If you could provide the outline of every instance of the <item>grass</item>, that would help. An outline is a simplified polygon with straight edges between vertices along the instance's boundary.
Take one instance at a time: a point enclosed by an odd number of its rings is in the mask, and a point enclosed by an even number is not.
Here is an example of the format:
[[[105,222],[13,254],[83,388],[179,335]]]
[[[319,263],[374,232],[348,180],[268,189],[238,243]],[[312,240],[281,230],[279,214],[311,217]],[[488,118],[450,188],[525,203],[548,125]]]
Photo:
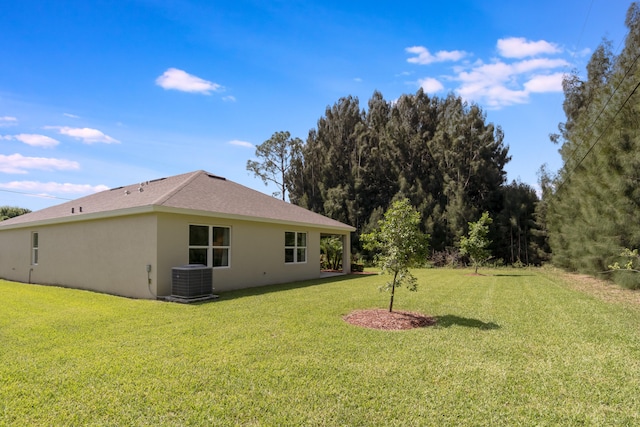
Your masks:
[[[378,331],[351,326],[341,318],[354,309],[387,307],[389,294],[376,291],[385,278],[378,276],[351,276],[225,293],[217,302],[190,305],[134,300],[82,291],[0,281],[0,425],[156,425],[242,425],[386,426],[498,425],[640,425],[640,306],[607,301],[578,289],[557,273],[539,270],[485,270],[485,276],[471,276],[468,270],[427,269],[414,271],[421,286],[415,294],[400,288],[396,296],[395,309],[421,312],[438,318],[438,326],[405,331]]]

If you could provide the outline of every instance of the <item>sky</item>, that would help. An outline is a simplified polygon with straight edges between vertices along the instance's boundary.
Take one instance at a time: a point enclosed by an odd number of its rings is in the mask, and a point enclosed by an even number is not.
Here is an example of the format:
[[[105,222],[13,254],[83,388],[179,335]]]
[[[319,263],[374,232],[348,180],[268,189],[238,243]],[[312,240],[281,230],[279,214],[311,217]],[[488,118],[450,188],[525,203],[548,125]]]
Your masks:
[[[507,178],[536,186],[538,169],[545,163],[551,172],[561,167],[558,149],[548,138],[565,119],[562,109],[562,75],[576,69],[582,76],[590,55],[606,37],[618,54],[627,31],[623,23],[630,0],[519,0],[380,1],[124,0],[117,2],[102,0],[22,0],[2,2],[0,23],[0,204],[37,210],[99,191],[202,169],[270,195],[274,190],[245,169],[247,160],[255,160],[255,148],[280,130],[305,140],[327,109],[344,96],[357,97],[363,110],[376,89],[389,101],[422,89],[431,96],[446,97],[450,92],[482,107],[487,122],[501,127],[512,159],[506,166]]]

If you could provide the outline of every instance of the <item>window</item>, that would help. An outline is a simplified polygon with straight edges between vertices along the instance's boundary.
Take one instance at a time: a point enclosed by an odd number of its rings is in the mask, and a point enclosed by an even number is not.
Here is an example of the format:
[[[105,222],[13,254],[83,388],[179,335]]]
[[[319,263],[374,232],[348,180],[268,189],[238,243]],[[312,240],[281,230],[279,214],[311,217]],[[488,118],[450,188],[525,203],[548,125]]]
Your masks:
[[[33,265],[37,265],[38,263],[38,255],[39,243],[38,234],[37,232],[33,232],[31,236],[32,236],[31,255],[31,264]]]
[[[201,264],[214,267],[230,267],[230,227],[209,226],[199,225],[190,225],[189,230],[189,264]]]
[[[306,246],[307,233],[295,232],[285,232],[285,263],[306,263]]]
[[[229,267],[230,233],[230,229],[227,227],[212,227],[212,232],[213,240],[212,244],[213,254],[213,267]]]

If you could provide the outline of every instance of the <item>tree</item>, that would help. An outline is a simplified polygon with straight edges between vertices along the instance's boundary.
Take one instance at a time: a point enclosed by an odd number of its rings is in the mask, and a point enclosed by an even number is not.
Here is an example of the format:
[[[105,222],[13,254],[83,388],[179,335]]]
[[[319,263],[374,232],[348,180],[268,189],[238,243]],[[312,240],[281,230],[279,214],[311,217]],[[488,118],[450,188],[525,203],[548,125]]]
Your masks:
[[[619,255],[620,261],[616,261],[611,265],[608,266],[608,271],[613,273],[614,279],[617,275],[617,279],[616,281],[622,285],[632,289],[640,289],[637,278],[637,272],[640,273],[640,255],[638,249],[633,249],[625,248]],[[636,273],[632,275],[626,274],[624,273]],[[625,263],[620,266],[620,262]]]
[[[524,263],[525,265],[541,263],[544,249],[544,237],[541,230],[542,224],[537,223],[536,210],[539,200],[534,188],[524,183],[514,181],[510,184],[503,186],[503,198],[501,211],[496,213],[494,217],[494,224],[490,237],[493,241],[494,256],[511,264],[517,264]]]
[[[395,288],[405,284],[410,291],[417,291],[417,279],[410,273],[409,268],[415,265],[417,261],[423,259],[426,254],[429,236],[421,232],[419,227],[421,220],[421,215],[411,205],[408,199],[403,199],[394,202],[384,215],[384,219],[378,221],[378,228],[372,232],[361,236],[366,250],[379,251],[376,257],[383,274],[389,274],[393,276],[392,280],[385,285],[381,290],[391,290],[389,312],[392,312],[394,299]]]
[[[0,221],[8,219],[25,214],[30,213],[31,210],[24,208],[15,207],[9,206],[0,206]]]
[[[282,131],[273,133],[272,137],[256,147],[255,155],[263,161],[255,161],[251,160],[247,161],[246,169],[254,173],[254,175],[261,178],[266,186],[270,181],[279,187],[280,191],[272,193],[275,196],[282,195],[282,200],[286,200],[286,192],[290,187],[290,166],[301,157],[302,141],[298,138],[291,138],[289,131]]]
[[[343,247],[342,240],[335,236],[330,236],[326,237],[322,237],[320,243],[321,255],[325,257],[326,267],[331,270],[339,270],[341,267],[343,251]]]
[[[475,273],[477,274],[479,266],[491,257],[491,253],[488,248],[488,247],[491,242],[488,238],[489,226],[493,221],[488,212],[484,212],[479,220],[469,224],[469,229],[468,236],[462,236],[460,243],[460,249],[462,254],[470,257],[475,267]]]
[[[626,259],[626,263],[622,266],[617,261],[613,264],[608,266],[609,270],[614,271],[624,270],[633,272],[640,273],[639,267],[637,265],[638,261],[640,261],[640,256],[637,249],[632,250],[626,247],[619,256]]]
[[[414,94],[403,94],[395,101],[386,101],[380,92],[374,92],[365,109],[361,108],[358,98],[351,96],[345,97],[326,109],[325,113],[310,132],[303,147],[301,158],[292,167],[289,195],[291,202],[356,227],[352,246],[356,251],[362,248],[358,235],[368,233],[393,201],[408,198],[422,218],[421,231],[430,235],[430,247],[436,250],[450,250],[466,231],[468,222],[476,219],[485,210],[495,215],[502,211],[503,189],[506,176],[504,166],[510,158],[501,127],[487,122],[485,113],[480,107],[452,94],[444,98],[432,97],[420,89]]]
[[[599,275],[604,274],[623,286],[640,288],[640,274],[608,274],[607,267],[617,260],[622,248],[640,248],[640,223],[637,219],[640,208],[640,138],[638,138],[640,110],[640,63],[637,58],[640,47],[640,4],[634,1],[629,8],[625,23],[628,29],[623,48],[618,55],[614,55],[611,42],[605,40],[594,52],[586,67],[586,75],[574,73],[565,80],[563,86],[565,95],[564,108],[566,120],[558,126],[561,134],[554,136],[554,141],[562,144],[560,148],[563,164],[550,183],[549,190],[543,195],[546,211],[546,229],[553,262],[556,266],[586,274]]]

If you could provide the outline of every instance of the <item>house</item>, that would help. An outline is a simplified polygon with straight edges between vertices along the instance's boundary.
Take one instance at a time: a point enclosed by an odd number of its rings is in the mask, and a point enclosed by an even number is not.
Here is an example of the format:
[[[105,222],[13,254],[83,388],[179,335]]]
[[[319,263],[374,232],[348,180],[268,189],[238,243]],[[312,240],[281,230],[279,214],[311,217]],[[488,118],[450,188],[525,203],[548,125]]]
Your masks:
[[[57,285],[136,298],[159,298],[171,295],[174,268],[192,264],[202,264],[211,267],[215,292],[316,278],[320,277],[320,238],[326,235],[338,236],[343,240],[343,273],[349,273],[350,237],[353,227],[200,170],[189,173],[116,188],[0,222],[0,278],[22,282]]]

